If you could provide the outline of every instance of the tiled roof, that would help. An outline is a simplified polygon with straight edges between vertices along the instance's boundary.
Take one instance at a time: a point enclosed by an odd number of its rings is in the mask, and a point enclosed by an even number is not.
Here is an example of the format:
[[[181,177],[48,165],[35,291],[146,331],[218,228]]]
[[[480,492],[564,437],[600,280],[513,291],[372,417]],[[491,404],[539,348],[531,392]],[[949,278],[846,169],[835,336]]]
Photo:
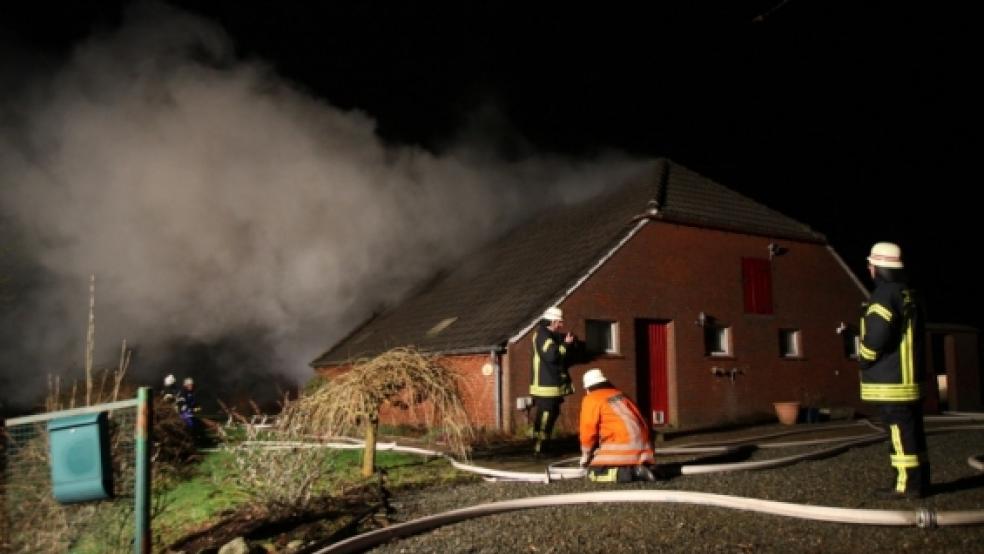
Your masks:
[[[800,223],[662,157],[649,165],[644,173],[613,190],[578,204],[554,208],[467,256],[459,265],[435,277],[403,302],[366,323],[312,362],[315,367],[339,364],[355,358],[374,355],[396,346],[414,345],[423,350],[448,353],[485,352],[504,344],[508,339],[534,321],[544,309],[557,300],[624,237],[648,210],[655,209],[652,219],[814,242],[825,242],[824,237]]]

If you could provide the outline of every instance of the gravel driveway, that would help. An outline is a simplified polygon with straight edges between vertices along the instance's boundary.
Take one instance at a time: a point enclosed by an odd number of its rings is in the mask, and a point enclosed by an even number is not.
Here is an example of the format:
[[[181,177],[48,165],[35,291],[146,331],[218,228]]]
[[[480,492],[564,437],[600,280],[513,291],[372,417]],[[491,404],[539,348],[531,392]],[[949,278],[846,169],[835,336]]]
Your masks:
[[[820,522],[723,508],[680,504],[595,504],[525,510],[467,520],[383,545],[373,551],[384,553],[488,553],[511,552],[564,553],[675,552],[862,552],[866,554],[908,552],[984,552],[984,525],[928,529]],[[918,501],[876,499],[870,491],[889,482],[887,445],[883,442],[854,448],[828,459],[805,461],[778,469],[678,476],[656,483],[596,484],[580,479],[546,484],[477,482],[394,495],[395,520],[405,521],[457,508],[524,497],[605,490],[667,489],[706,492],[823,506],[894,510],[984,510],[984,475],[967,464],[967,457],[984,454],[984,430],[967,430],[929,435],[934,490],[929,497]],[[475,461],[482,465],[532,470],[545,467],[523,456],[499,456]],[[775,458],[821,448],[804,446],[778,449],[757,449],[742,458],[749,460]],[[836,434],[867,432],[863,427],[846,431],[811,426],[817,432],[778,440],[796,440]],[[691,436],[667,442],[668,447],[734,436],[721,434],[714,436]],[[758,427],[742,433],[760,434],[783,430],[779,425]],[[692,458],[662,458],[662,463],[697,461]]]

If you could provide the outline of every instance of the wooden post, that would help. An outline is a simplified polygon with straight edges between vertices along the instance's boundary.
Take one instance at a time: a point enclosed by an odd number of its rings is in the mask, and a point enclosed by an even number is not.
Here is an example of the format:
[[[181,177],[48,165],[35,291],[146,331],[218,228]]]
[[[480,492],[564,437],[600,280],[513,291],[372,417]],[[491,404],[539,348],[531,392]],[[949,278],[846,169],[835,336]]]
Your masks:
[[[370,419],[366,429],[364,453],[363,457],[362,474],[363,477],[370,477],[374,474],[375,466],[376,445],[378,424],[378,417],[375,416]]]
[[[91,399],[92,389],[92,359],[93,355],[95,326],[94,321],[95,285],[95,277],[93,273],[90,277],[89,313],[86,337],[85,360],[86,398],[85,403],[86,407],[92,405]]]
[[[152,538],[150,522],[151,514],[151,460],[153,416],[153,402],[152,389],[148,387],[139,387],[138,392],[138,401],[135,428],[135,487],[134,496],[135,530],[134,550],[135,554],[150,554],[152,550]]]

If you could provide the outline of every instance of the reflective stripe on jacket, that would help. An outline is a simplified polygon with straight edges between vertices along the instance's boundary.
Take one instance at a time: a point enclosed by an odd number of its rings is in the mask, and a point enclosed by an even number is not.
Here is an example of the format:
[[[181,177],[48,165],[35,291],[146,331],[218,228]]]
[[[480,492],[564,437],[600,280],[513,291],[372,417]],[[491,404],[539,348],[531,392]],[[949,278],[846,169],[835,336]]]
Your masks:
[[[921,396],[920,383],[922,379],[922,325],[913,291],[900,283],[880,281],[862,315],[859,354],[861,365],[861,399],[873,402],[902,403],[918,401]]]
[[[573,389],[565,363],[567,349],[561,336],[552,332],[543,325],[537,325],[533,335],[533,353],[531,371],[531,381],[529,392],[532,396],[549,397],[559,397],[572,394]]]
[[[654,462],[654,458],[648,426],[635,404],[619,390],[612,388],[603,388],[590,391],[582,401],[580,417],[580,441],[582,454],[590,454],[594,449],[594,454],[590,462],[590,466],[616,466],[635,465]]]

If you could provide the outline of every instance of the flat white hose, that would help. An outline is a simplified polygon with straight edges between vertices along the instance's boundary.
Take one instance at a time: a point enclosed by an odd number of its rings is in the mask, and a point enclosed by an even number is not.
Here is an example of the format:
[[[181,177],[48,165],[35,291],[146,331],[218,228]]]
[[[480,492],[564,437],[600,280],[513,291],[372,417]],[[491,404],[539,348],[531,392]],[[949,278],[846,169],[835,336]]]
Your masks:
[[[316,554],[336,554],[363,551],[393,539],[404,537],[434,528],[472,518],[525,509],[597,503],[676,503],[702,505],[763,513],[781,516],[832,522],[890,526],[916,526],[923,527],[984,524],[984,510],[970,511],[938,512],[922,509],[912,511],[856,509],[807,505],[701,492],[660,490],[636,490],[632,491],[606,491],[542,496],[483,504],[449,511],[372,531],[341,541],[316,552]]]
[[[358,552],[391,540],[467,519],[511,511],[542,507],[611,502],[679,503],[696,504],[823,521],[877,525],[932,527],[939,526],[976,525],[984,523],[984,510],[936,512],[923,508],[912,511],[856,509],[807,505],[717,494],[688,491],[647,490],[643,491],[606,491],[535,497],[472,506],[425,517],[355,536],[320,550],[316,554]],[[859,423],[870,426],[880,432],[850,439],[820,439],[772,444],[771,447],[840,442],[828,448],[803,454],[767,460],[724,464],[694,464],[681,466],[681,474],[698,474],[779,467],[807,459],[815,459],[831,455],[853,447],[884,440],[886,434],[865,419]],[[558,467],[578,460],[573,458],[551,464],[543,473],[503,471],[462,463],[442,452],[388,442],[377,444],[377,449],[396,451],[446,459],[457,469],[478,474],[488,479],[547,483],[559,479],[583,478],[585,469]],[[748,438],[743,441],[731,441],[722,446],[710,443],[654,450],[658,454],[687,454],[736,451],[754,439],[770,438],[817,430],[811,429]],[[279,448],[322,448],[359,449],[364,448],[364,441],[345,437],[332,442],[317,442],[254,441],[245,443],[246,447]],[[926,434],[951,431],[984,428],[978,425],[936,428]],[[968,458],[968,464],[980,471],[984,471],[984,454]]]

